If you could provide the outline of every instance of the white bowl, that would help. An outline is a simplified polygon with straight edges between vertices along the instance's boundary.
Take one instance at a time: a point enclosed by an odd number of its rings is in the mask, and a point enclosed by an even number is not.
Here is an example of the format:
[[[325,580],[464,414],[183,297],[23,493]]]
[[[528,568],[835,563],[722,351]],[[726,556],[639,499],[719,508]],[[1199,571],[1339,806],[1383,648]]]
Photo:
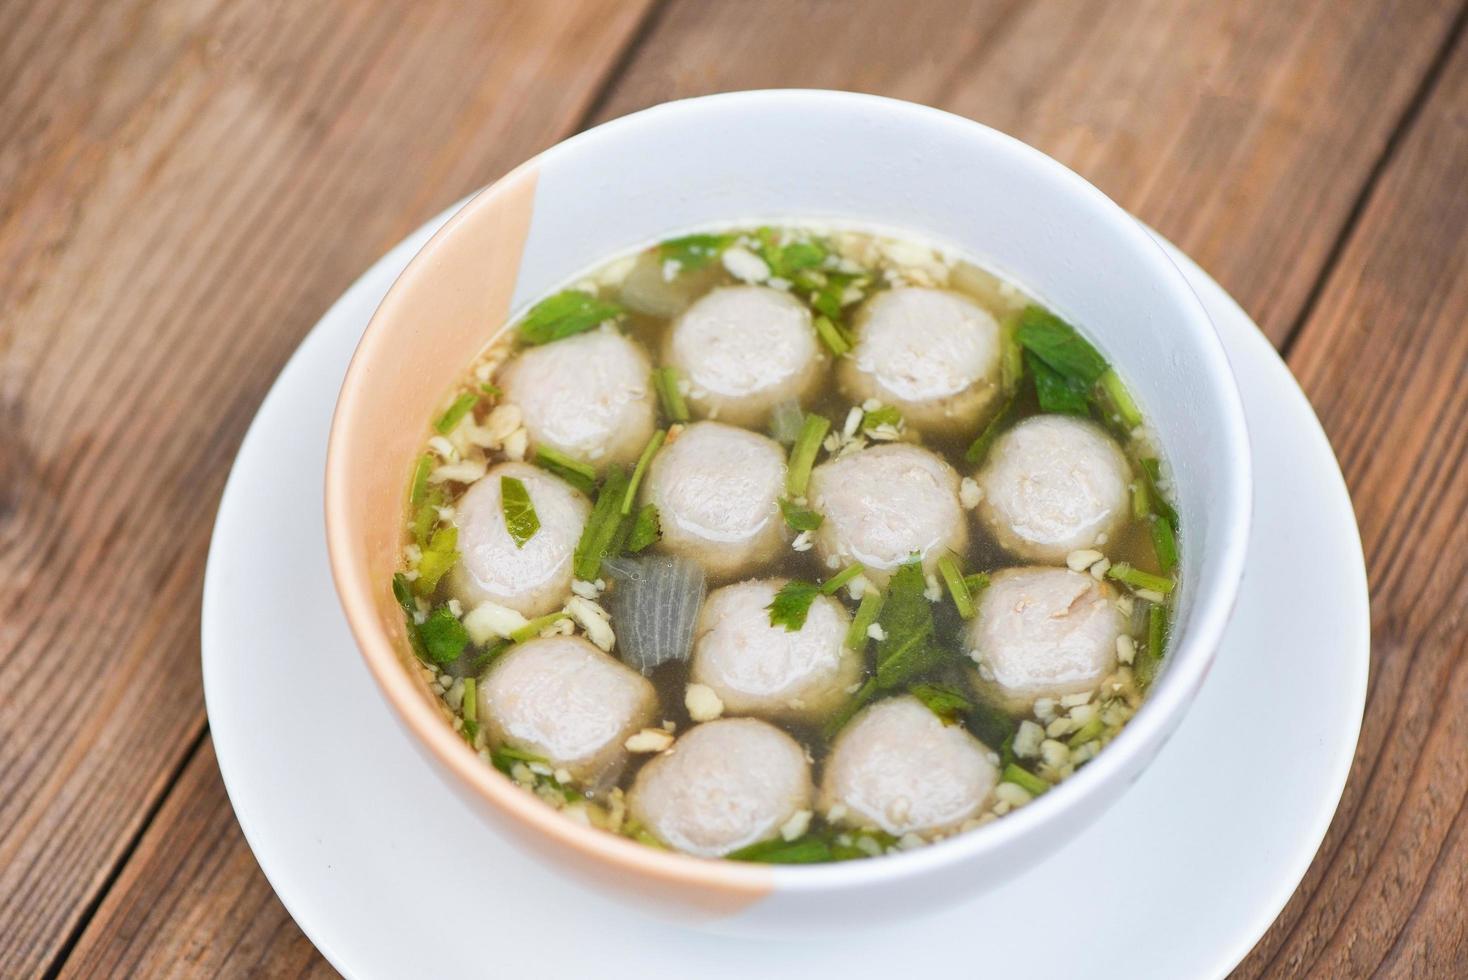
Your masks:
[[[327,534],[333,572],[349,623],[373,674],[423,752],[494,827],[517,835],[547,860],[645,908],[731,930],[799,935],[824,926],[858,926],[943,905],[964,893],[993,887],[1044,858],[1096,817],[1133,782],[1176,728],[1207,672],[1241,583],[1250,512],[1250,455],[1241,402],[1219,338],[1181,273],[1137,222],[1074,172],[1011,137],[945,112],[877,97],[822,91],[766,91],[728,94],[667,104],[606,124],[551,148],[473,198],[419,253],[380,306],[352,361],[333,420],[326,481]],[[767,866],[703,860],[662,852],[569,821],[488,768],[451,730],[438,703],[414,670],[389,585],[400,547],[406,479],[434,409],[475,354],[514,313],[615,253],[711,224],[816,220],[890,228],[949,246],[1015,281],[1086,333],[1118,369],[1156,430],[1171,466],[1182,541],[1181,581],[1167,661],[1144,706],[1117,739],[1076,775],[1022,809],[977,830],[900,855],[819,866]]]

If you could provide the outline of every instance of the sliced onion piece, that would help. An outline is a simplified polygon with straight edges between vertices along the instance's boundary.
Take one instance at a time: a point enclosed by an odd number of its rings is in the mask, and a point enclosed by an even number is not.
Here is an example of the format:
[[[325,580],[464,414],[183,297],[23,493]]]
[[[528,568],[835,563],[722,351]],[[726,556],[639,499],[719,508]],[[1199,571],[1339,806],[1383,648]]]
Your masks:
[[[602,568],[614,584],[607,594],[607,603],[617,635],[617,652],[624,662],[645,674],[667,662],[687,660],[691,653],[695,625],[707,590],[706,576],[698,563],[682,557],[650,556],[635,558],[617,558],[603,561]]]

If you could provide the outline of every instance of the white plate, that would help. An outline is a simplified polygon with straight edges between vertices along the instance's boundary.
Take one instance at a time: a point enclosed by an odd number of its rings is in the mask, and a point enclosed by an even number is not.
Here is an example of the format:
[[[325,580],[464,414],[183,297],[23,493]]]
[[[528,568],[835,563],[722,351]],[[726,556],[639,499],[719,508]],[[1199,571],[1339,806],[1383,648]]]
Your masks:
[[[329,420],[341,378],[360,335],[389,285],[447,213],[392,249],[330,309],[281,373],[244,441],[221,503],[208,562],[202,620],[204,687],[219,765],[245,836],[282,902],[329,961],[348,977],[536,976],[857,977],[980,971],[988,975],[1194,978],[1226,975],[1266,930],[1306,871],[1338,803],[1356,745],[1366,690],[1369,626],[1364,564],[1353,512],[1330,446],[1307,402],[1278,356],[1241,309],[1189,259],[1172,251],[1217,324],[1240,381],[1255,451],[1256,499],[1250,562],[1236,614],[1211,674],[1178,732],[1123,800],[1055,856],[1010,884],[927,918],[841,937],[792,943],[739,941],[654,921],[561,879],[487,829],[419,756],[372,682],[352,642],[331,585],[324,543],[320,483]]]

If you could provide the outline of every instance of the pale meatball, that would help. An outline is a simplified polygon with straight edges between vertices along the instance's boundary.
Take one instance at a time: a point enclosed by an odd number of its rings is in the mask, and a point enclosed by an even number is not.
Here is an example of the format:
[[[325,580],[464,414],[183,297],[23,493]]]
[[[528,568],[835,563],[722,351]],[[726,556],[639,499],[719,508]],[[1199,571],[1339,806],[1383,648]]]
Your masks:
[[[574,551],[591,508],[587,498],[558,478],[530,464],[510,462],[491,467],[484,477],[472,485],[456,503],[453,521],[457,526],[460,558],[449,575],[449,589],[468,609],[487,600],[512,609],[529,618],[558,610],[570,593]],[[501,491],[503,477],[517,478],[524,484],[540,524],[539,530],[519,547],[506,527]]]
[[[713,721],[694,727],[640,770],[628,797],[629,813],[662,843],[676,850],[700,857],[718,857],[779,835],[782,827],[800,812],[810,810],[813,792],[806,752],[793,738],[762,720],[743,718]]]
[[[847,689],[859,680],[864,666],[860,655],[845,646],[845,637],[850,621],[843,604],[824,594],[815,598],[800,631],[788,631],[782,626],[771,626],[768,608],[785,579],[765,579],[729,585],[710,594],[701,612],[695,636],[690,679],[712,688],[722,701],[727,714],[807,721],[823,719],[848,698]]]
[[[1038,415],[1019,423],[995,441],[977,478],[982,494],[977,514],[1003,548],[1020,558],[1049,563],[1063,563],[1070,552],[1100,546],[1119,530],[1129,515],[1131,474],[1129,464],[1119,447],[1100,427],[1089,421],[1061,415]]]
[[[675,320],[666,340],[666,363],[677,368],[690,387],[686,398],[696,415],[752,428],[762,428],[774,406],[783,401],[801,401],[819,381],[827,363],[806,306],[786,292],[762,286],[739,286],[715,289],[695,302]]]
[[[977,664],[974,681],[979,690],[1012,710],[1027,711],[1038,697],[1058,697],[1094,690],[1117,666],[1117,640],[1128,624],[1116,603],[1113,587],[1086,574],[1055,567],[1034,566],[1000,571],[979,597],[976,613],[966,629],[967,650]]]
[[[654,432],[656,421],[655,393],[651,385],[651,364],[641,347],[612,328],[604,327],[522,351],[503,368],[498,379],[506,402],[519,406],[531,449],[546,446],[602,469],[610,464],[633,464]]]
[[[594,790],[612,784],[627,761],[626,738],[653,723],[658,706],[656,691],[647,679],[578,636],[555,636],[519,643],[493,663],[477,687],[477,714],[492,744],[505,744],[543,758],[551,767],[568,769],[573,779]]]
[[[885,444],[845,456],[814,468],[807,492],[812,507],[825,517],[814,537],[817,553],[830,569],[860,561],[867,577],[880,585],[914,553],[921,555],[925,571],[931,571],[946,549],[961,553],[968,541],[968,527],[959,500],[959,476],[946,462],[930,451],[906,444]]]
[[[704,422],[691,424],[659,451],[649,467],[643,490],[643,499],[657,506],[662,530],[661,549],[700,562],[711,579],[728,580],[772,558],[786,543],[786,530],[777,502],[784,489],[786,468],[783,449],[768,437],[720,423]]]
[[[981,811],[997,781],[997,767],[991,752],[960,725],[947,725],[915,697],[903,696],[883,700],[865,709],[841,731],[827,758],[818,807],[830,822],[858,828],[874,827],[897,836],[911,833],[926,837],[954,830]]]
[[[937,289],[913,287],[878,292],[861,307],[853,321],[856,342],[849,356],[840,360],[838,378],[843,391],[856,403],[872,398],[900,409],[908,424],[922,430],[977,429],[995,403],[1000,388],[1001,354],[1000,328],[993,315],[963,294]]]

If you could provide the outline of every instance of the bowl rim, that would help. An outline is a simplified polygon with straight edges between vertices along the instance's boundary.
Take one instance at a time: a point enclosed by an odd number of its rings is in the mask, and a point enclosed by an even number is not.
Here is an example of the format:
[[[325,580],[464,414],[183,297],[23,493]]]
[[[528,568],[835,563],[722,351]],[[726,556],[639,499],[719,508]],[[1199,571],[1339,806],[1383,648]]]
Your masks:
[[[982,123],[935,108],[883,96],[816,89],[765,89],[722,93],[662,103],[586,130],[542,151],[468,198],[412,258],[374,313],[348,365],[331,422],[325,476],[325,524],[332,575],[348,624],[371,674],[400,719],[428,752],[470,791],[531,831],[610,867],[661,882],[740,895],[823,891],[909,879],[1011,847],[1015,839],[1040,836],[1122,776],[1139,756],[1138,775],[1181,720],[1208,671],[1235,606],[1243,576],[1252,511],[1252,457],[1241,397],[1218,332],[1185,278],[1148,229],[1092,184],[1045,153]],[[378,626],[370,583],[355,573],[346,557],[357,546],[348,527],[333,517],[344,494],[342,432],[356,402],[368,396],[363,367],[384,344],[389,322],[405,315],[402,284],[417,275],[460,227],[492,208],[500,196],[549,163],[595,151],[598,141],[719,109],[819,111],[834,104],[899,117],[918,125],[943,127],[990,153],[1007,154],[1051,181],[1075,203],[1108,216],[1112,225],[1153,267],[1155,285],[1166,290],[1174,304],[1192,314],[1181,319],[1199,336],[1201,358],[1218,387],[1222,437],[1232,461],[1219,487],[1218,578],[1211,592],[1195,595],[1189,629],[1174,640],[1167,668],[1135,717],[1093,762],[1030,804],[987,826],[881,859],[802,866],[773,866],[694,857],[661,850],[570,820],[486,765],[415,689],[392,641]]]

